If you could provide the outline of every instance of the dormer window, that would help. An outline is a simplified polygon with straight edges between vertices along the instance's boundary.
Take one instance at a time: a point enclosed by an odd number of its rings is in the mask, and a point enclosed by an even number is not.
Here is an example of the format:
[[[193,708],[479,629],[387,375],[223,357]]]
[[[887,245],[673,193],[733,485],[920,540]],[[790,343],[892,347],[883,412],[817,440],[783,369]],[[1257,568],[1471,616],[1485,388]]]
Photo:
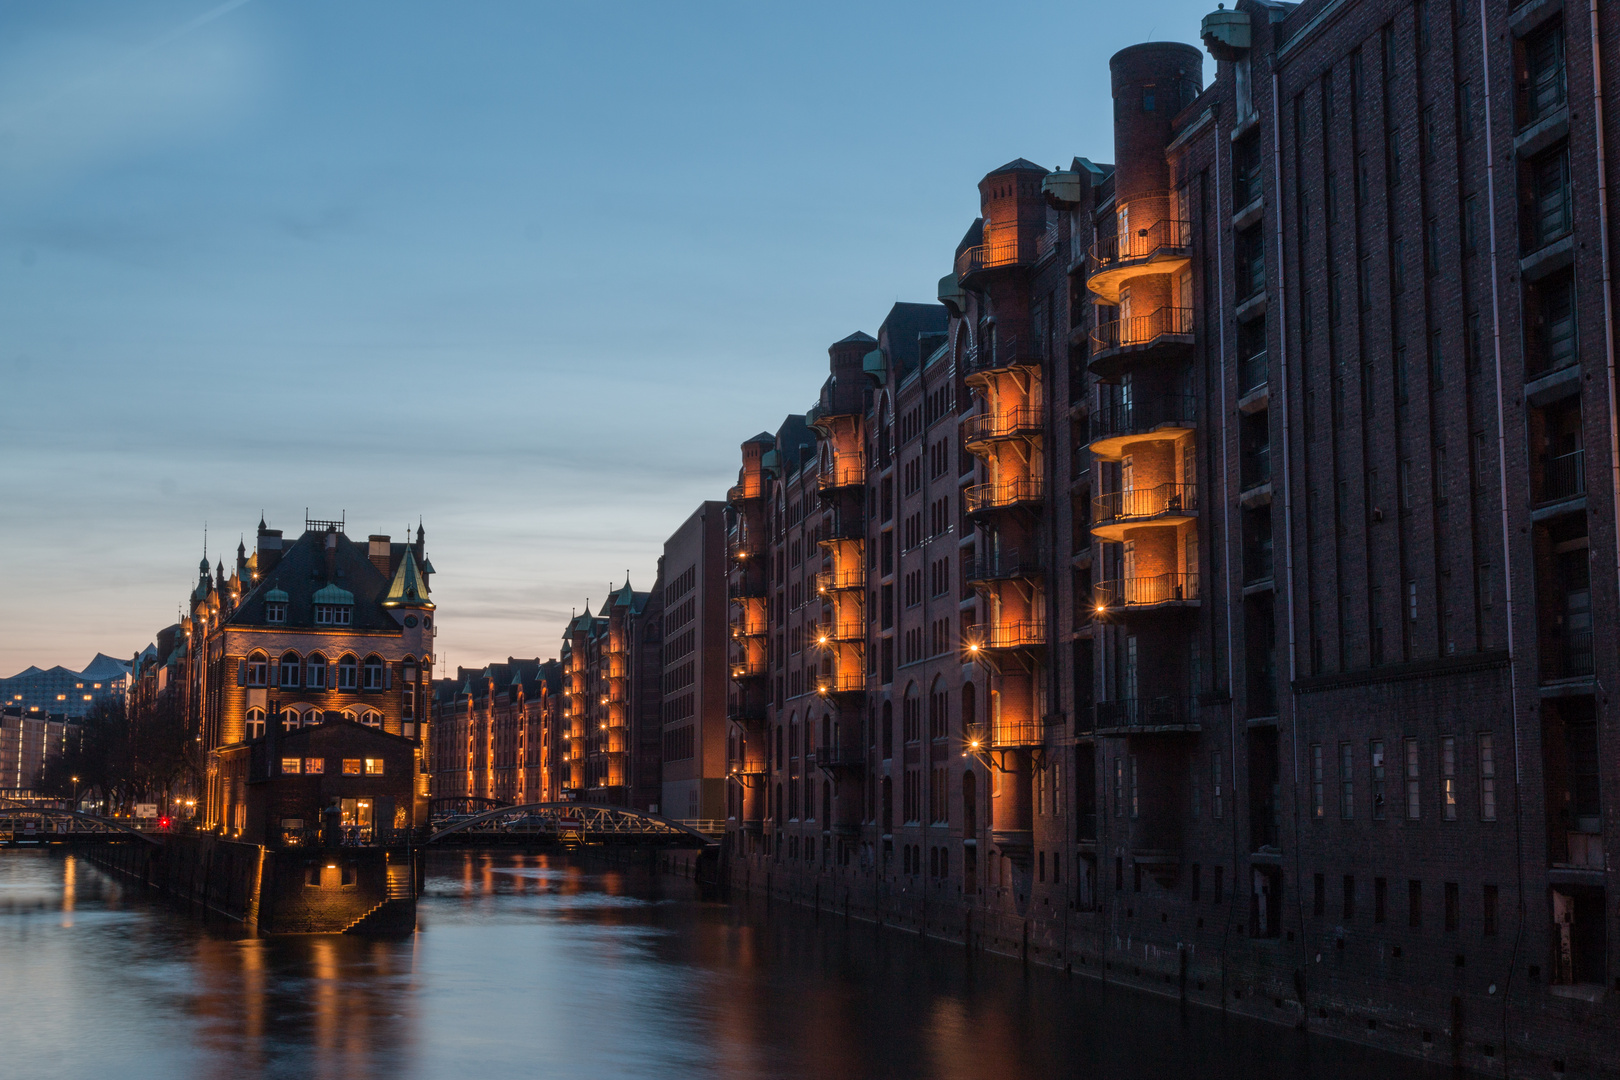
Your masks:
[[[347,605],[329,604],[318,604],[315,608],[315,621],[317,625],[345,626],[350,625],[352,618],[352,607]]]
[[[285,623],[287,603],[281,602],[267,602],[265,606],[265,617],[267,623]]]

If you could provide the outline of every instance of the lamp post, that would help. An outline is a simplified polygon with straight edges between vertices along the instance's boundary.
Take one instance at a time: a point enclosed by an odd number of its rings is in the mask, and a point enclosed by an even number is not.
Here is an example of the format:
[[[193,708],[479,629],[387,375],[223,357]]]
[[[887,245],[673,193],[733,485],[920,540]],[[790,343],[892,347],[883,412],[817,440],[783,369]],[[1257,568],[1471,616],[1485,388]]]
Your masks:
[[[78,791],[79,777],[75,775],[71,777],[73,788],[73,792],[72,809],[78,810]]]

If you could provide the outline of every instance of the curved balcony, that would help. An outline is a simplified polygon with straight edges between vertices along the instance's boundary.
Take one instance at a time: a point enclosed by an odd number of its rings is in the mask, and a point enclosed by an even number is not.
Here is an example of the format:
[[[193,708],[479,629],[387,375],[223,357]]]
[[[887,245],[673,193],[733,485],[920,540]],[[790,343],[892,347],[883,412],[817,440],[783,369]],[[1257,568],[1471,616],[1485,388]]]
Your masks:
[[[866,686],[866,677],[864,671],[840,671],[830,675],[821,676],[817,681],[816,692],[823,696],[831,696],[864,693]]]
[[[963,443],[971,452],[1002,440],[1017,438],[1031,439],[1040,437],[1043,433],[1043,423],[1042,410],[1034,407],[1022,407],[999,413],[972,416],[962,421],[960,429]]]
[[[1166,573],[1102,581],[1093,586],[1093,599],[1098,615],[1157,609],[1196,607],[1199,602],[1199,579],[1197,573]]]
[[[1106,406],[1093,412],[1091,416],[1091,440],[1088,449],[1096,457],[1106,460],[1118,460],[1122,455],[1124,446],[1147,437],[1177,439],[1196,430],[1197,397],[1181,394],[1164,394]]]
[[[733,722],[751,727],[764,724],[767,718],[767,704],[762,696],[733,694],[728,698],[726,711],[727,719]]]
[[[1093,535],[1108,541],[1123,541],[1125,530],[1150,525],[1173,526],[1196,520],[1197,490],[1195,484],[1167,483],[1145,488],[1133,488],[1105,494],[1093,500]]]
[[[833,514],[832,520],[823,530],[819,544],[826,547],[843,542],[866,540],[866,519],[864,513],[856,511]]]
[[[727,554],[730,559],[737,562],[743,562],[760,556],[764,548],[763,539],[754,538],[746,528],[737,528],[727,539]]]
[[[994,750],[1024,749],[1043,746],[1046,726],[1038,719],[1003,718],[990,724],[972,724],[967,726],[964,733],[964,748],[966,753],[975,755]]]
[[[996,226],[986,222],[983,228],[982,243],[965,249],[957,255],[954,268],[957,281],[962,288],[980,287],[990,277],[999,272],[1007,272],[1032,265],[1038,258],[1038,234],[1032,229],[1019,230],[1017,222]]]
[[[866,573],[864,565],[852,570],[837,571],[833,570],[819,572],[815,577],[818,594],[825,595],[840,591],[863,591],[866,584]]]
[[[744,503],[764,499],[766,495],[762,478],[756,475],[748,478],[744,481],[728,489],[726,501],[731,505],[738,506]]]
[[[730,676],[733,681],[742,682],[766,678],[768,671],[765,660],[742,659],[732,661],[730,665]]]
[[[1184,359],[1190,355],[1193,345],[1193,312],[1191,308],[1162,307],[1148,314],[1102,322],[1090,331],[1092,347],[1089,365],[1092,372],[1106,379],[1117,379],[1130,364]]]
[[[998,623],[979,626],[975,632],[976,636],[966,641],[966,651],[969,657],[1002,651],[1017,650],[1028,650],[1045,647],[1046,641],[1046,626],[1043,620],[1005,620]]]
[[[823,493],[830,493],[849,488],[864,487],[866,480],[866,466],[864,452],[845,452],[834,454],[831,467],[818,475],[817,482],[818,490]]]
[[[1131,229],[1123,235],[1117,233],[1101,236],[1090,248],[1091,267],[1087,277],[1087,288],[1108,303],[1119,304],[1121,287],[1132,279],[1141,276],[1169,274],[1188,264],[1191,233],[1190,222],[1165,218],[1141,229]]]
[[[992,555],[986,555],[975,559],[965,568],[966,582],[972,586],[1010,580],[1025,580],[1045,576],[1044,563],[1038,550],[1032,550],[1027,552],[1005,551]]]
[[[1135,698],[1095,702],[1095,734],[1101,736],[1196,733],[1200,731],[1194,698],[1167,695],[1148,698]]]
[[[988,381],[988,377],[992,372],[1007,371],[1018,367],[1039,368],[1043,364],[1040,354],[1021,347],[1017,334],[998,334],[993,335],[989,341],[976,342],[964,351],[961,363],[961,374],[970,385],[981,385]]]
[[[1039,477],[1028,477],[1016,480],[970,486],[964,491],[966,510],[971,515],[982,515],[1003,510],[1040,508],[1044,498],[1044,479]]]
[[[733,602],[743,602],[748,600],[765,598],[768,594],[768,585],[763,575],[743,574],[727,583],[727,598]]]
[[[829,625],[822,634],[823,644],[858,642],[864,642],[866,638],[866,624],[864,620],[857,619],[842,621]]]

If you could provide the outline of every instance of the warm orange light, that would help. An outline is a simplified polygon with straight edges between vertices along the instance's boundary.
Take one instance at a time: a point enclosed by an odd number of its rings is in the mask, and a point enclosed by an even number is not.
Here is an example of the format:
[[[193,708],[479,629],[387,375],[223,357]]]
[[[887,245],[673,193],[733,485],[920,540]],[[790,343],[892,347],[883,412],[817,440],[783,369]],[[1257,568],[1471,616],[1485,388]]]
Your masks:
[[[1101,603],[1096,605],[1096,612],[1099,614],[1105,613],[1106,609],[1105,605]]]

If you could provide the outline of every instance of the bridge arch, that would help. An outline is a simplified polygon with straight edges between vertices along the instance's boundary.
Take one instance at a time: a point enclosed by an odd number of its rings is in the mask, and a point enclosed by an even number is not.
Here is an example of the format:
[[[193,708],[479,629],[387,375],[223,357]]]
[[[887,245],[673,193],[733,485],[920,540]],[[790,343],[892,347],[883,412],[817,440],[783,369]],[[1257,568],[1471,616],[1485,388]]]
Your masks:
[[[35,816],[42,821],[74,820],[90,827],[84,831],[128,835],[154,845],[161,845],[158,839],[130,826],[114,820],[72,810],[34,805],[14,799],[0,797],[0,820],[13,822]]]
[[[434,832],[426,842],[430,844],[457,833],[528,833],[542,837],[560,837],[576,831],[581,840],[633,839],[638,838],[668,842],[694,841],[701,848],[719,847],[717,839],[674,820],[621,807],[577,802],[545,802],[493,808],[463,819]]]

